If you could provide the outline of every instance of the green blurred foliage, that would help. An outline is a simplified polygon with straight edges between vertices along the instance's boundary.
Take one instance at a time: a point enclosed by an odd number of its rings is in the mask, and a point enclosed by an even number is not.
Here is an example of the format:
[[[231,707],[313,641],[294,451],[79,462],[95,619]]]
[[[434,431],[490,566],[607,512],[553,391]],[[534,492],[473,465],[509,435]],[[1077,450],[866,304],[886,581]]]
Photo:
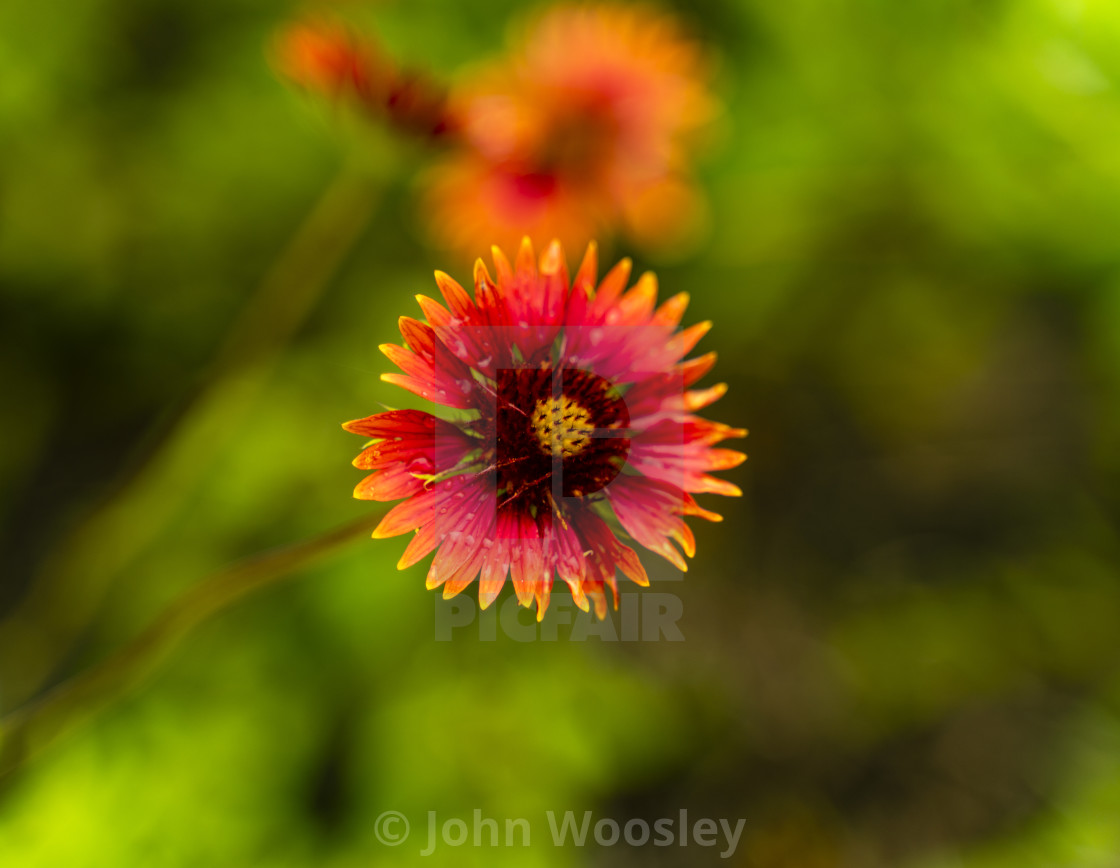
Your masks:
[[[423,589],[423,565],[398,574],[399,541],[365,542],[218,617],[189,639],[155,679],[0,785],[0,866],[247,866],[693,864],[718,855],[694,849],[552,848],[543,811],[592,810],[600,817],[744,816],[747,830],[731,864],[759,867],[1105,868],[1120,858],[1120,697],[1118,545],[1120,398],[1120,8],[1106,0],[703,0],[677,9],[712,46],[727,110],[701,173],[712,202],[711,236],[687,261],[638,252],[668,292],[691,292],[689,321],[716,320],[707,340],[732,391],[710,415],[752,429],[741,501],[717,506],[726,522],[697,529],[699,551],[685,582],[665,586],[684,600],[683,643],[481,641],[474,628],[438,643],[433,626],[441,602]],[[147,511],[118,526],[60,599],[93,595],[75,647],[60,648],[52,683],[116,649],[189,585],[243,554],[313,534],[371,509],[349,499],[358,444],[338,423],[406,400],[376,377],[388,364],[376,352],[440,267],[465,281],[469,266],[425,248],[412,175],[424,157],[356,119],[292,94],[270,72],[266,49],[277,27],[299,10],[256,1],[76,0],[59,9],[18,0],[0,6],[0,368],[4,542],[0,609],[14,611],[82,520],[113,492],[191,393],[252,291],[336,173],[347,170],[378,188],[377,212],[310,318],[278,357],[241,369],[224,398],[181,421],[169,469],[156,463],[146,496],[164,509],[141,550],[118,558]],[[446,74],[498,48],[519,3],[417,0],[344,6],[407,63]],[[427,817],[532,817],[533,848],[445,848],[429,858],[377,843],[373,820],[391,808],[421,828]],[[0,711],[23,699],[0,684]]]

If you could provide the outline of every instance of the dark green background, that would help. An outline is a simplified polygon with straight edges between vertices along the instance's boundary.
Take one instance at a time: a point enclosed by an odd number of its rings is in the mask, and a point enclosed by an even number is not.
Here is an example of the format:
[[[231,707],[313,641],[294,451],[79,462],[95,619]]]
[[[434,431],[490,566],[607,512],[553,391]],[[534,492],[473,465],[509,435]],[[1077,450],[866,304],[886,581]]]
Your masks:
[[[423,589],[424,566],[394,571],[404,541],[366,541],[217,617],[191,636],[152,680],[0,785],[0,866],[45,866],[688,865],[721,863],[711,849],[552,848],[543,812],[591,809],[597,818],[745,817],[747,829],[731,864],[763,868],[1104,868],[1120,857],[1120,598],[1117,526],[1120,413],[1120,9],[1107,0],[782,0],[702,0],[679,10],[719,56],[716,87],[728,107],[700,172],[713,209],[709,236],[685,258],[605,244],[605,261],[627,254],[658,272],[664,293],[691,292],[689,321],[716,321],[706,341],[732,391],[708,415],[750,429],[748,464],[726,475],[745,489],[741,501],[702,500],[727,520],[697,528],[699,551],[684,582],[653,587],[682,597],[684,642],[482,642],[471,629],[435,642],[436,596]],[[242,555],[319,532],[374,508],[350,499],[358,441],[338,424],[402,399],[376,376],[389,366],[377,351],[440,267],[467,281],[470,262],[426,247],[414,193],[424,153],[290,91],[271,74],[265,47],[292,9],[249,0],[73,0],[61,5],[12,0],[0,6],[0,410],[3,541],[0,611],[44,592],[46,621],[2,622],[0,709],[9,710],[35,688],[28,660],[52,659],[47,685],[116,649],[189,585]],[[210,402],[186,403],[242,308],[309,210],[341,170],[357,197],[377,197],[358,238],[312,313],[280,352],[243,363]],[[499,49],[516,3],[416,0],[357,9],[398,57],[445,74]],[[419,842],[388,850],[374,839],[374,819],[385,809],[404,811],[418,835],[428,810],[469,819],[474,811],[533,821],[532,850],[466,847],[419,858]],[[103,516],[94,536],[72,543],[90,514]]]

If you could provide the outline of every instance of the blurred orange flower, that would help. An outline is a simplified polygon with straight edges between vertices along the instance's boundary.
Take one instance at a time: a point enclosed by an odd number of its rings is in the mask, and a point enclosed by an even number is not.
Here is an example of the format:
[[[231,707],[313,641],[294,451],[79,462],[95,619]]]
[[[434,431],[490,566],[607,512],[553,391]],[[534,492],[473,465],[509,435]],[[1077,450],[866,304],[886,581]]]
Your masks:
[[[370,39],[357,36],[341,25],[327,21],[293,23],[280,31],[273,45],[272,57],[274,66],[281,75],[297,85],[315,94],[333,100],[350,102],[370,114],[407,133],[441,138],[458,126],[448,109],[446,91],[424,75],[400,69]]]
[[[581,246],[593,237],[623,232],[644,245],[671,244],[690,232],[703,212],[703,201],[689,174],[690,155],[697,131],[713,118],[717,107],[707,88],[707,63],[702,46],[687,37],[676,19],[645,5],[557,5],[537,17],[515,44],[511,56],[481,69],[452,94],[466,147],[450,152],[427,178],[425,210],[439,242],[466,252],[494,243],[512,245],[524,235]]]

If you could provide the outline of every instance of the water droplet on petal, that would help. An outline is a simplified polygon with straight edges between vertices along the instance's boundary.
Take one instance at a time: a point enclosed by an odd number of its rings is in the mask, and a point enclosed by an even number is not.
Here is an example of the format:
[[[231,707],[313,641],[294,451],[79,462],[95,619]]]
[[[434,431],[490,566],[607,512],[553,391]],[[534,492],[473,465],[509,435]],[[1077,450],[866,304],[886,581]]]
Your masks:
[[[423,474],[430,473],[434,470],[434,462],[430,457],[424,456],[416,456],[408,462],[408,468],[411,472]]]

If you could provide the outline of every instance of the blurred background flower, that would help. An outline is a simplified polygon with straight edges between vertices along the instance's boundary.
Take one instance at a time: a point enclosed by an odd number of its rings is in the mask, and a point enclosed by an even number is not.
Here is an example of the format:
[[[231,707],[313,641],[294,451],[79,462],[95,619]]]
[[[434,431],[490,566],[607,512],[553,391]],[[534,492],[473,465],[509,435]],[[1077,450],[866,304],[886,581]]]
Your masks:
[[[686,35],[680,21],[657,8],[643,5],[581,4],[550,7],[513,32],[507,55],[460,78],[454,92],[468,148],[449,154],[428,178],[427,207],[437,240],[463,251],[479,251],[494,243],[511,249],[526,234],[541,244],[556,236],[570,249],[579,249],[595,238],[623,233],[631,241],[656,250],[694,237],[704,216],[703,196],[691,180],[691,164],[699,133],[717,112],[709,87],[709,62],[701,43]]]
[[[494,244],[513,250],[526,235],[542,246],[556,237],[571,250],[617,235],[663,257],[696,244],[707,226],[706,199],[693,178],[694,154],[720,108],[710,89],[711,53],[673,16],[654,6],[586,3],[552,6],[516,23],[503,52],[451,74],[448,94],[429,72],[402,72],[397,61],[356,25],[324,17],[286,25],[274,40],[273,63],[283,78],[332,104],[357,108],[369,118],[423,142],[446,145],[440,151],[425,151],[421,204],[416,208],[432,242],[470,261]]]
[[[402,70],[368,37],[359,35],[351,28],[327,18],[291,24],[282,29],[276,37],[272,53],[274,65],[280,75],[313,95],[352,106],[406,134],[435,139],[453,133],[458,123],[450,111],[445,90],[424,74]]]

